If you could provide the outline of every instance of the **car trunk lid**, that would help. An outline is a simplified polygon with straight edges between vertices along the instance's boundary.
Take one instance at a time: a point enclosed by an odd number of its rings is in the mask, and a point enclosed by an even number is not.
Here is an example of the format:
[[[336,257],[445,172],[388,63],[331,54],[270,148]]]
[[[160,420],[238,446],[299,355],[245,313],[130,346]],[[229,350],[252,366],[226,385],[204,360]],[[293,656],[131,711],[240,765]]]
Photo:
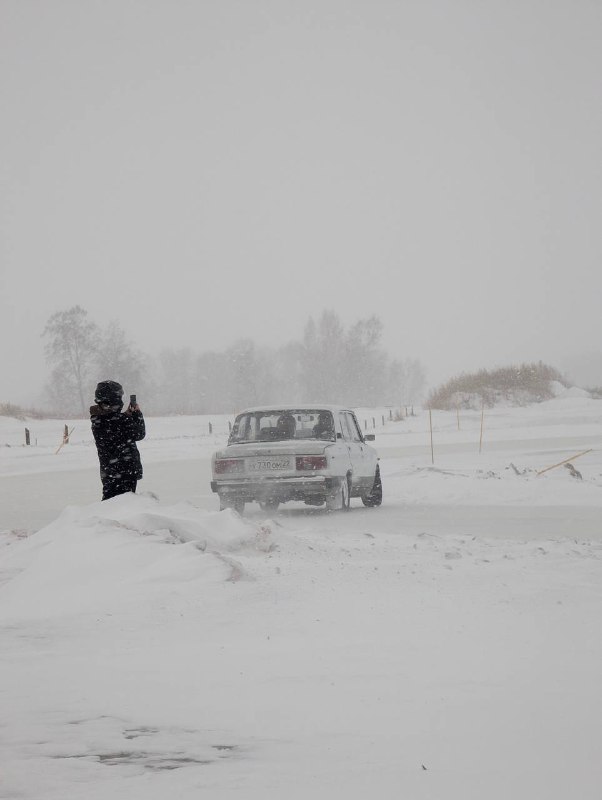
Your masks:
[[[297,440],[288,440],[277,442],[263,443],[233,444],[218,453],[219,458],[273,457],[277,458],[287,455],[291,456],[302,455],[320,455],[324,453],[326,448],[330,443],[319,442],[314,440],[309,441]]]

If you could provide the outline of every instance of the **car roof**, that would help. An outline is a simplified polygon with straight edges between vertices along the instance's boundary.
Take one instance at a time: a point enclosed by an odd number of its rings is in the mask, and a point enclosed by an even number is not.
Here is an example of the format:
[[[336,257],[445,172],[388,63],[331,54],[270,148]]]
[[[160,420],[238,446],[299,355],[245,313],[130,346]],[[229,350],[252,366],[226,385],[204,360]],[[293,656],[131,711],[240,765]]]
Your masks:
[[[237,414],[262,412],[299,411],[307,410],[312,411],[328,411],[335,413],[345,411],[352,411],[351,407],[338,405],[319,403],[300,403],[298,404],[289,404],[269,405],[252,407],[241,410]]]

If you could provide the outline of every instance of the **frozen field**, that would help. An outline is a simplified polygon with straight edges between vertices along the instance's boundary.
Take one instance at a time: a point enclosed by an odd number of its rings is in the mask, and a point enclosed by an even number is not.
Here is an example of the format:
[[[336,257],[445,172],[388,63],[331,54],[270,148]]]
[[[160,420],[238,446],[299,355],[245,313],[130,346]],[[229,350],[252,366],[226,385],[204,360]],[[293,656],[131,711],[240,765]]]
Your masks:
[[[371,431],[374,416],[385,496],[381,509],[365,509],[354,499],[350,513],[331,513],[291,503],[269,519],[253,505],[242,519],[233,512],[219,512],[209,486],[209,456],[225,439],[229,417],[147,419],[148,438],[140,445],[146,475],[138,494],[100,503],[97,460],[87,421],[74,421],[72,441],[57,454],[63,422],[0,420],[0,798],[26,800],[157,800],[165,798],[384,798],[416,800],[599,799],[602,782],[602,645],[599,629],[602,612],[602,403],[571,392],[538,406],[485,412],[483,447],[479,454],[480,413],[448,414],[434,411],[434,466],[431,461],[427,413],[382,426],[383,409],[359,411]],[[535,472],[591,447],[593,451],[573,461],[581,479],[562,466],[539,476]],[[36,446],[22,447],[25,423]]]

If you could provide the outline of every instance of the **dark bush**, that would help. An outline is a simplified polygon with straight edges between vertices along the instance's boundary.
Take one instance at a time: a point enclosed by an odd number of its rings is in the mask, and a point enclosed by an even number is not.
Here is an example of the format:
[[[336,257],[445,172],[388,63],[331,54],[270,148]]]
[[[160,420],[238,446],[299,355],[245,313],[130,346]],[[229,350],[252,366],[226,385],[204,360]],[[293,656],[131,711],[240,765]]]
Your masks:
[[[489,408],[497,404],[505,404],[521,406],[550,399],[555,396],[552,385],[554,381],[566,386],[566,381],[558,370],[541,362],[504,367],[491,371],[485,369],[469,374],[464,373],[451,379],[431,392],[426,403],[427,408],[450,410],[457,408],[480,408],[482,404]]]

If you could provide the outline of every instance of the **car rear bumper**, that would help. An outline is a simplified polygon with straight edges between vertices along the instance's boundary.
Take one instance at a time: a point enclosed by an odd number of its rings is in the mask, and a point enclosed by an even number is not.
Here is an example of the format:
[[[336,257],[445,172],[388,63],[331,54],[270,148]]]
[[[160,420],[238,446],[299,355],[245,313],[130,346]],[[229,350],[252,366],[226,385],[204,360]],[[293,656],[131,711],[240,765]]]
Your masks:
[[[298,500],[303,501],[309,498],[326,499],[340,484],[340,478],[334,477],[317,476],[313,477],[268,478],[258,481],[238,481],[234,480],[224,481],[211,481],[211,490],[224,498],[243,500],[247,502],[256,501],[277,500],[282,503],[291,500]]]

